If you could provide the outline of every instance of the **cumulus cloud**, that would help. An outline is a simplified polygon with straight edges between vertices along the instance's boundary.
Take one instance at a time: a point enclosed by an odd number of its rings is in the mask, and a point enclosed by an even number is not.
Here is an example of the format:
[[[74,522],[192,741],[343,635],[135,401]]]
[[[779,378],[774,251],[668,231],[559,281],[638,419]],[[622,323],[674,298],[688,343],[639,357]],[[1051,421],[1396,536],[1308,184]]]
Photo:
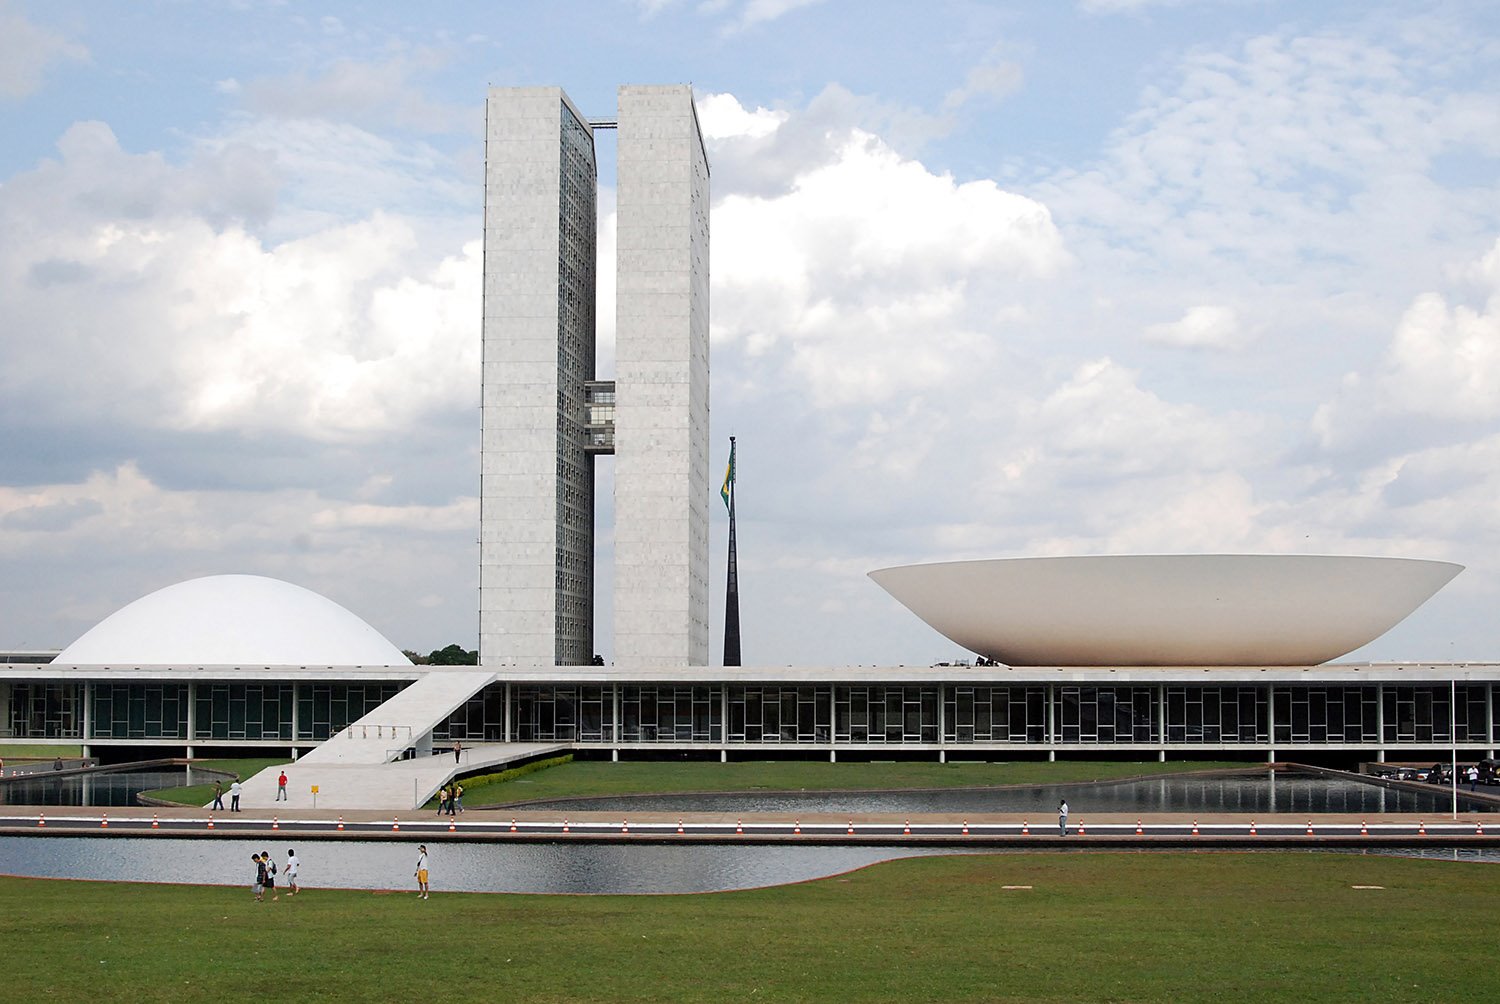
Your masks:
[[[39,89],[48,70],[59,62],[79,62],[89,60],[89,52],[85,46],[62,35],[32,23],[7,0],[0,0],[0,97],[12,99],[24,98]]]
[[[60,143],[61,158],[0,188],[0,326],[27,336],[4,341],[0,381],[11,413],[65,413],[72,401],[87,400],[97,421],[180,431],[259,430],[333,441],[385,432],[473,397],[468,379],[477,365],[480,246],[477,239],[446,256],[426,252],[412,221],[380,213],[276,244],[264,242],[249,226],[274,204],[274,185],[253,148],[229,144],[185,166],[122,151],[106,126],[91,123],[73,128]]]
[[[1369,373],[1353,371],[1345,375],[1339,396],[1318,409],[1311,426],[1322,448],[1338,450],[1380,436],[1391,423],[1418,420],[1459,424],[1490,423],[1500,417],[1500,242],[1465,270],[1467,278],[1478,288],[1480,304],[1452,303],[1447,295],[1431,290],[1416,297],[1401,317],[1378,367]]]
[[[828,146],[772,195],[728,193],[715,205],[715,339],[743,343],[751,356],[784,349],[788,370],[815,391],[815,407],[879,400],[948,381],[965,367],[983,365],[990,355],[988,326],[1007,316],[1003,299],[979,320],[969,313],[975,291],[1043,278],[1064,267],[1068,255],[1044,205],[1001,189],[990,180],[962,183],[899,155],[877,137],[856,129],[824,138]],[[706,111],[712,132],[726,139],[783,128],[786,120],[743,109],[721,96]]]
[[[44,621],[59,633],[27,639],[30,644],[61,647],[118,607],[152,590],[189,576],[237,571],[282,577],[323,593],[363,615],[400,645],[432,644],[473,617],[470,608],[432,612],[433,633],[421,638],[404,638],[398,629],[406,596],[452,593],[442,580],[471,581],[476,573],[453,542],[471,537],[477,521],[477,500],[466,496],[441,505],[382,505],[338,499],[315,490],[277,489],[256,492],[170,489],[151,480],[132,462],[113,469],[97,471],[82,482],[0,488],[0,558],[31,562],[35,572],[24,580],[11,575],[0,587],[7,609],[22,609],[21,590],[55,590],[60,602]],[[145,559],[159,571],[143,580],[139,573],[120,574]]]
[[[1148,342],[1170,346],[1187,348],[1224,349],[1236,347],[1240,343],[1241,333],[1236,313],[1232,307],[1217,305],[1199,305],[1189,308],[1178,321],[1151,325],[1145,329],[1144,336]]]

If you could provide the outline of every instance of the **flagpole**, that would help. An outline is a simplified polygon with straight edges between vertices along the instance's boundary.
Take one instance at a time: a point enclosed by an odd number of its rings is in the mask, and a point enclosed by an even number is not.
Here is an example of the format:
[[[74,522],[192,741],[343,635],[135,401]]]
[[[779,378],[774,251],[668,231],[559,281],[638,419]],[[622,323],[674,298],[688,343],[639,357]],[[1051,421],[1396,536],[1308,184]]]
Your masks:
[[[736,473],[735,468],[735,437],[730,436],[731,449],[729,469],[726,477],[728,493],[727,499],[729,522],[724,650],[723,666],[741,666],[741,653],[737,563],[735,496]]]

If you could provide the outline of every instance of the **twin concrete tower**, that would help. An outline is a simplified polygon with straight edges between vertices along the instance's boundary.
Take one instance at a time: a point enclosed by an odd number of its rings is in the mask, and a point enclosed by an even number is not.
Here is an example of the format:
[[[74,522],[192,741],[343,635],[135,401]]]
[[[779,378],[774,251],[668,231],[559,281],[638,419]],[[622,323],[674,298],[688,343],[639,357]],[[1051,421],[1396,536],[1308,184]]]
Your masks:
[[[493,88],[488,92],[486,134],[480,569],[480,663],[499,666],[588,665],[595,651],[594,607],[595,457],[615,455],[614,662],[625,668],[708,664],[709,364],[709,168],[689,86],[621,86],[616,119],[589,121],[559,88]],[[596,380],[597,175],[594,132],[617,127],[616,380]]]

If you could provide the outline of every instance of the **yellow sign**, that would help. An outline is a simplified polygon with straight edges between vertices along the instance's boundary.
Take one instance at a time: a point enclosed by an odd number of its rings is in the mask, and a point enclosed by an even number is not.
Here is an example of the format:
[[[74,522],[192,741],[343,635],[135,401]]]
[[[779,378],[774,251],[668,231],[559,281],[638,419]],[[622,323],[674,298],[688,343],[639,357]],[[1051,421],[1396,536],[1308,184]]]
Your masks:
[[[319,785],[311,785],[311,794],[316,795],[319,791]]]

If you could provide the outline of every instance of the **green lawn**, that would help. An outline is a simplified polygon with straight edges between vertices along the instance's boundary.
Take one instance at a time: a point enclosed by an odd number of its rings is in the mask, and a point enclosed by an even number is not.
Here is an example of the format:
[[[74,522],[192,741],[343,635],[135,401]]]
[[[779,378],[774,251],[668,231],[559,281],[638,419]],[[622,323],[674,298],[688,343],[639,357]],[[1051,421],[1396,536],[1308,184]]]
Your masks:
[[[246,759],[212,760],[194,760],[194,767],[222,770],[237,775],[242,781],[268,767],[287,762],[286,758],[252,758]],[[182,804],[201,806],[209,804],[213,797],[213,783],[209,783],[155,790],[146,792],[148,796]],[[224,786],[227,798],[228,782]]]
[[[967,856],[907,860],[798,886],[704,896],[618,897],[435,894],[427,903],[408,895],[313,890],[296,900],[253,904],[248,889],[121,885],[0,878],[0,943],[6,946],[6,997],[15,1000],[81,1000],[104,995],[128,1001],[312,1000],[791,1001],[1433,1001],[1493,1000],[1494,992],[1482,953],[1500,918],[1500,869],[1485,865],[1339,855],[1092,853]],[[433,882],[442,889],[440,847]]]
[[[39,745],[17,744],[0,744],[0,758],[9,761],[29,758],[38,759],[51,759],[59,756],[75,758],[81,756],[82,749],[81,745]]]
[[[628,762],[576,761],[499,783],[464,782],[466,807],[566,797],[697,791],[834,790],[965,787],[1013,784],[1044,784],[1108,780],[1161,773],[1254,766],[1246,763],[1177,761],[1164,763],[1156,762],[1081,761],[989,763],[877,762],[776,761],[772,762]]]

